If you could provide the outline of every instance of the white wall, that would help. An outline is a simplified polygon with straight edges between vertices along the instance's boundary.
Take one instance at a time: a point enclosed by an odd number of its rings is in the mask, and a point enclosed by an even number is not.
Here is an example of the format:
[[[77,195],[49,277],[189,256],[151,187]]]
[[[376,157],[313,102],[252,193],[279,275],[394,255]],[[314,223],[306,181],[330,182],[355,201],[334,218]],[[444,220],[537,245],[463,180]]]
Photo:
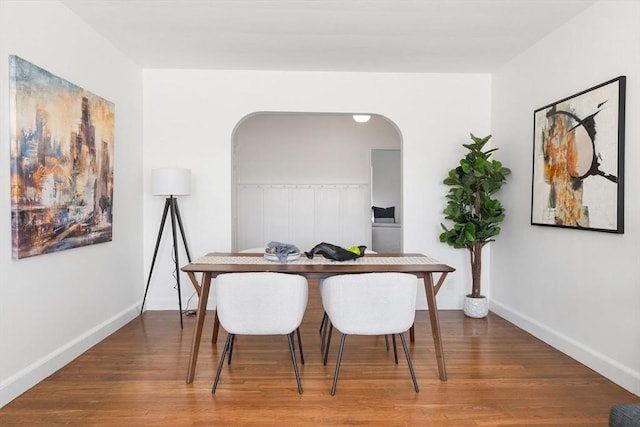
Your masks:
[[[0,0],[0,131],[0,229],[0,402],[2,406],[58,369],[137,315],[136,306],[141,298],[142,262],[141,233],[142,226],[141,125],[141,71],[57,1],[18,1]],[[11,236],[9,174],[8,55],[17,55],[115,104],[116,118],[113,241],[100,244],[17,260],[11,259]]]
[[[460,145],[469,141],[469,131],[482,135],[489,132],[491,79],[489,75],[349,73],[221,71],[201,70],[144,70],[144,168],[145,186],[144,195],[145,268],[149,268],[163,204],[162,200],[149,195],[149,175],[152,168],[167,166],[192,168],[193,195],[180,198],[180,208],[193,257],[199,257],[211,251],[229,251],[232,246],[231,159],[234,128],[242,118],[254,112],[322,112],[326,113],[365,112],[383,115],[396,124],[403,137],[404,249],[410,252],[423,252],[459,269],[450,275],[440,292],[438,302],[442,308],[460,308],[463,296],[469,289],[468,253],[440,244],[438,237],[447,188],[441,183],[450,168],[455,166],[464,149]],[[164,237],[158,262],[153,275],[148,303],[150,309],[177,307],[177,298],[173,285],[170,238]],[[192,288],[183,274],[182,288],[184,299],[192,295]],[[188,307],[196,307],[195,297]]]
[[[244,184],[267,183],[314,184],[369,183],[371,174],[370,157],[372,148],[400,148],[402,138],[394,124],[384,117],[374,116],[366,123],[356,123],[351,115],[337,114],[306,114],[258,113],[245,118],[238,126],[234,134],[235,146],[235,170],[237,181]]]
[[[253,185],[239,185],[236,192],[237,206],[235,217],[236,237],[234,251],[252,248],[265,248],[269,242],[275,241],[292,244],[302,251],[308,251],[320,242],[329,242],[344,247],[363,245],[371,249],[370,190],[368,184],[287,184],[281,185],[267,184]]]
[[[631,391],[640,395],[640,282],[638,278],[640,227],[640,182],[636,176],[640,166],[640,127],[637,120],[640,111],[640,1],[601,1],[517,57],[494,76],[492,128],[494,141],[513,174],[502,195],[508,214],[500,239],[492,244],[491,309]],[[620,75],[627,75],[626,116],[625,231],[623,235],[535,226],[530,226],[533,110],[614,78]]]

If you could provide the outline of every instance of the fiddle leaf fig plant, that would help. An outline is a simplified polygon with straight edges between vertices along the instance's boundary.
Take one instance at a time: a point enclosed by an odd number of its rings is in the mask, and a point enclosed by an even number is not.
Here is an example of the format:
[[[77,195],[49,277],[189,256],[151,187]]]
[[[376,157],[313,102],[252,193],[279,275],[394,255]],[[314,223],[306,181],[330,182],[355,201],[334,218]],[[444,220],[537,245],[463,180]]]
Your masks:
[[[484,150],[485,145],[490,141],[491,135],[481,138],[471,134],[472,143],[463,145],[468,151],[465,157],[461,159],[458,166],[450,171],[443,183],[451,187],[446,197],[448,201],[444,210],[445,218],[453,223],[451,227],[441,224],[443,231],[439,237],[441,242],[446,243],[455,248],[466,248],[470,253],[472,280],[472,290],[470,296],[474,298],[481,297],[481,282],[482,250],[485,245],[493,241],[501,231],[499,224],[505,219],[505,210],[500,201],[494,198],[494,194],[506,183],[506,177],[511,173],[510,169],[503,166],[501,162],[489,158],[498,148]]]

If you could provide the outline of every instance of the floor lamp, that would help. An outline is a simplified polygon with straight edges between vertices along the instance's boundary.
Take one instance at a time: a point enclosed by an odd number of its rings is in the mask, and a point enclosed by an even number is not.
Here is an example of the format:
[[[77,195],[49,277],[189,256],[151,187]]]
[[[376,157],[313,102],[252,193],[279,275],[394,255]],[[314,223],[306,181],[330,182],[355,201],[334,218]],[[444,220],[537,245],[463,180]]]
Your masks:
[[[166,168],[161,169],[153,169],[151,175],[151,195],[166,196],[166,199],[161,222],[157,237],[156,243],[145,292],[140,312],[142,314],[156,259],[168,213],[170,214],[173,242],[173,252],[174,256],[178,297],[181,329],[183,325],[179,262],[176,221],[178,224],[186,254],[189,262],[191,262],[191,258],[186,239],[176,196],[183,195],[188,195],[190,192],[190,169]]]

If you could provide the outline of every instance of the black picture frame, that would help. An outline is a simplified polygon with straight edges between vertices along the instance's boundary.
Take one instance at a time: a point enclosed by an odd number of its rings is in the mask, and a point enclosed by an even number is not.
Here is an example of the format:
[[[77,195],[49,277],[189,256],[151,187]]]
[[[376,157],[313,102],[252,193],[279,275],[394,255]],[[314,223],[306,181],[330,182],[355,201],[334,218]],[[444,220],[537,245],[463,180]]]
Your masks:
[[[624,156],[626,76],[620,76],[608,81],[540,108],[534,111],[532,188],[531,205],[531,225],[548,226],[624,234]]]

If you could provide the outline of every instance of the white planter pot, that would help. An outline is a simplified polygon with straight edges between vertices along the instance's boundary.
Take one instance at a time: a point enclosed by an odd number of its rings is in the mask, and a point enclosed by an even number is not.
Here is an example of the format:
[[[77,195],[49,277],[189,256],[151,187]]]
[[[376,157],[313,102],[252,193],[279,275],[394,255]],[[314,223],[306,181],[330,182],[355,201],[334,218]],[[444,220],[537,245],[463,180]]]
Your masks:
[[[469,317],[476,318],[483,318],[487,316],[489,303],[487,298],[483,296],[477,298],[473,298],[469,296],[465,296],[463,307],[464,314]]]

